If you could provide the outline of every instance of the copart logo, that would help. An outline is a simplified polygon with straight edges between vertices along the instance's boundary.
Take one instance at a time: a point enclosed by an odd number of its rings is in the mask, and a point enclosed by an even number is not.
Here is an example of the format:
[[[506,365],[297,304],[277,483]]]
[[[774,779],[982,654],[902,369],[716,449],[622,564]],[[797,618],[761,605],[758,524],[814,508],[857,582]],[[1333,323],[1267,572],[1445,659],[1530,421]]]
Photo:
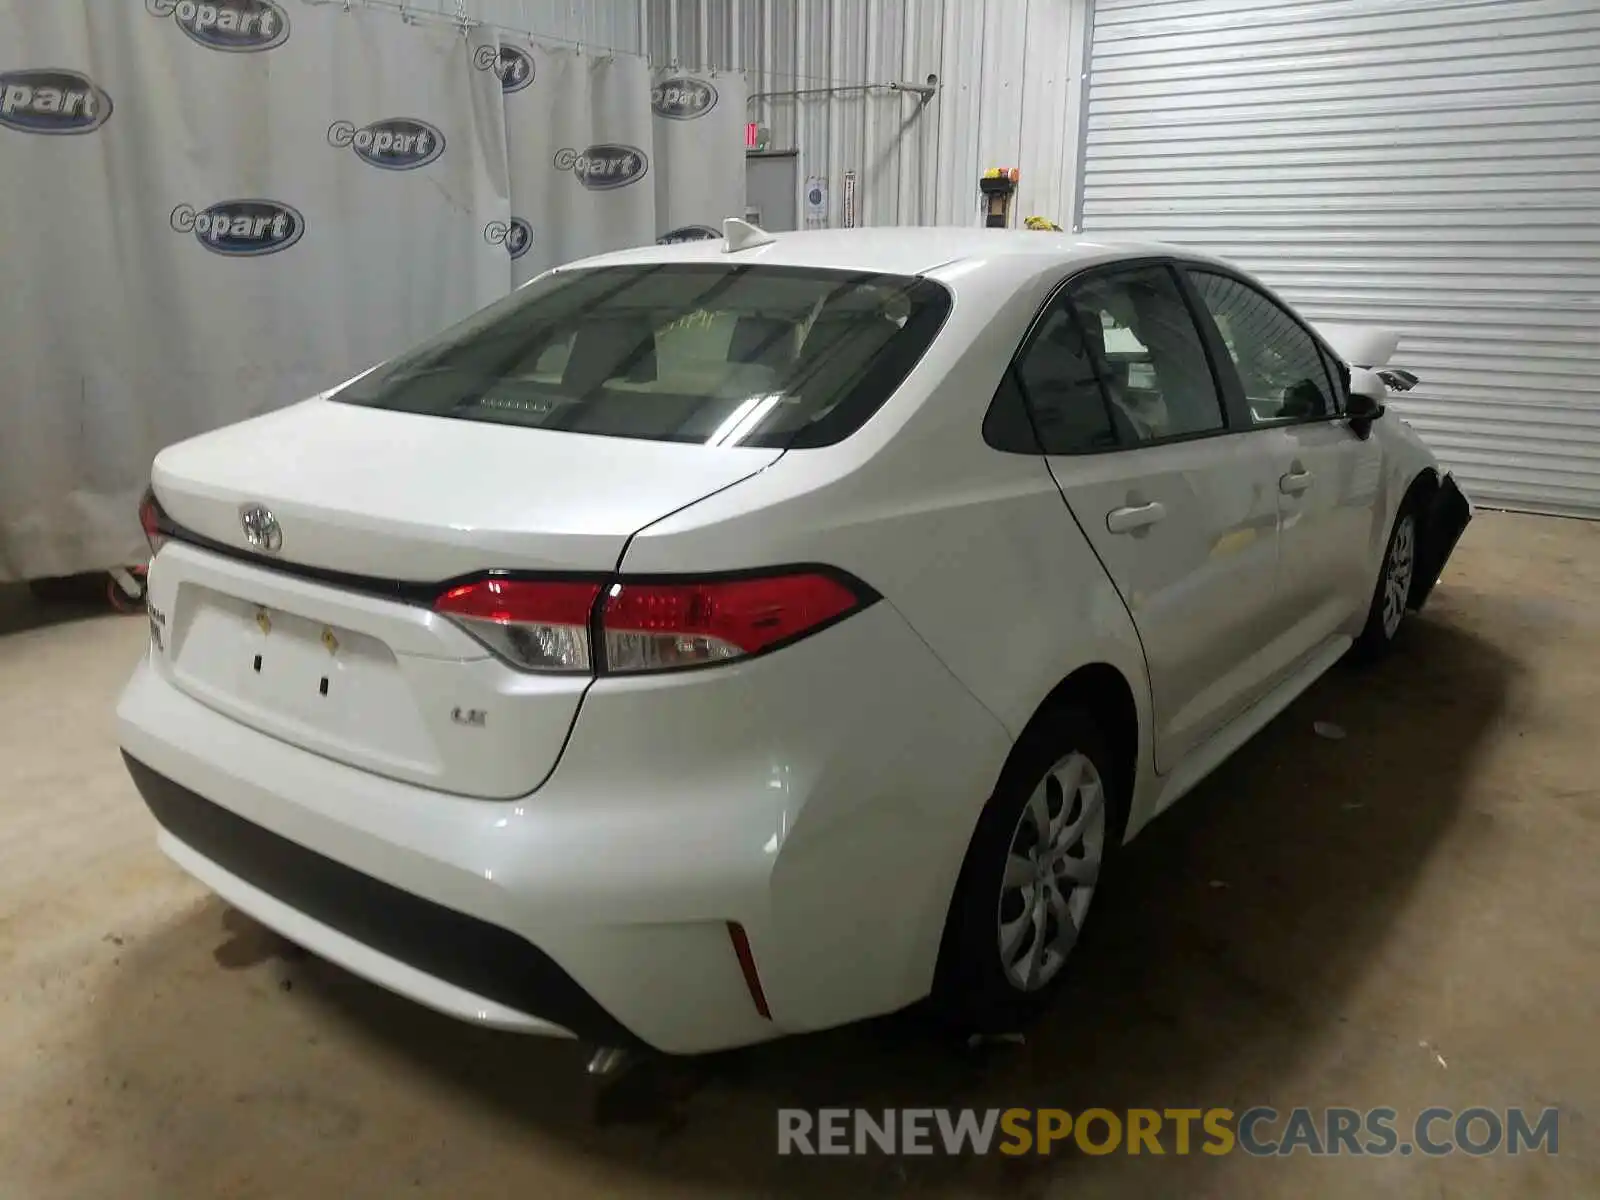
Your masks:
[[[474,57],[474,64],[479,70],[492,71],[500,81],[502,92],[507,94],[519,91],[529,86],[535,79],[535,67],[533,58],[526,51],[511,45],[492,46],[486,45],[479,48]]]
[[[174,19],[182,31],[195,42],[209,49],[228,52],[257,52],[270,50],[284,44],[290,35],[290,22],[286,10],[274,0],[145,0],[146,9],[153,16]]]
[[[559,171],[572,171],[584,188],[594,191],[613,190],[627,186],[643,178],[648,173],[648,158],[639,148],[618,144],[603,143],[590,146],[582,152],[569,148],[560,149],[553,158],[553,166]]]
[[[441,132],[431,124],[412,118],[387,118],[359,128],[352,121],[340,120],[331,124],[326,135],[329,144],[339,149],[350,148],[366,163],[381,169],[399,171],[416,169],[436,161],[444,152],[445,140]]]
[[[690,77],[674,77],[659,81],[652,89],[652,109],[658,116],[678,120],[689,120],[704,116],[715,108],[719,95],[716,87],[707,81]]]
[[[697,241],[718,239],[723,235],[709,226],[699,225],[691,225],[678,228],[663,234],[657,239],[657,243],[663,245],[672,245]]]
[[[226,257],[256,257],[280,252],[294,245],[305,233],[304,217],[291,206],[267,199],[243,199],[219,202],[203,209],[182,203],[171,211],[170,224],[173,231],[192,234],[209,251]]]
[[[112,101],[108,95],[83,74],[65,69],[45,68],[0,73],[0,125],[24,132],[42,134],[75,134],[91,132],[104,124],[112,112]]]
[[[531,226],[525,219],[514,217],[507,221],[492,221],[485,226],[484,233],[485,241],[492,245],[504,245],[511,259],[515,260],[523,256],[533,246],[534,234]]]

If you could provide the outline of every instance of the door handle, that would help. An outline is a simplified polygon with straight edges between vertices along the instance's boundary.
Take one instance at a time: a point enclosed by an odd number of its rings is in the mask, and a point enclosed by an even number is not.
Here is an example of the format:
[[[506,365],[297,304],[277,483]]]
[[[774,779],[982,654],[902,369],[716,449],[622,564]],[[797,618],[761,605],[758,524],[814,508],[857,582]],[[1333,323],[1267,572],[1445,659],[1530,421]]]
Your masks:
[[[1303,493],[1311,486],[1314,477],[1311,472],[1302,469],[1292,470],[1280,478],[1279,485],[1280,492],[1286,495],[1297,495]]]
[[[1106,526],[1110,533],[1127,533],[1151,526],[1164,519],[1166,512],[1165,508],[1160,502],[1150,502],[1142,505],[1121,507],[1113,510],[1106,515]]]

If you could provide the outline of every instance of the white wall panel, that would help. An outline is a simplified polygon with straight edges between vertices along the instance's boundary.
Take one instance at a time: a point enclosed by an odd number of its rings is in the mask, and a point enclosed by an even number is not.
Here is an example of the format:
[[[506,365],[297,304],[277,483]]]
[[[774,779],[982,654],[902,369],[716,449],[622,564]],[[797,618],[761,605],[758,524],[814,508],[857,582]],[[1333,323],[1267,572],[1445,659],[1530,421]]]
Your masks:
[[[771,148],[799,151],[799,179],[818,174],[828,180],[829,224],[842,224],[844,172],[857,172],[857,224],[913,223],[932,219],[940,97],[925,105],[913,94],[881,88],[826,93],[829,88],[861,89],[862,85],[921,81],[939,70],[942,0],[717,0],[722,18],[741,17],[741,48],[752,95],[767,94],[751,105],[751,118],[771,129]]]
[[[977,175],[988,166],[1017,166],[1022,174],[1017,217],[1037,211],[1064,224],[1070,215],[1077,150],[1079,81],[1084,50],[1086,0],[642,0],[645,44],[651,59],[701,68],[745,68],[750,74],[751,107],[752,118],[772,131],[772,148],[799,151],[799,176],[822,175],[829,181],[829,223],[841,224],[843,172],[857,172],[858,223],[978,223]],[[924,106],[911,94],[883,89],[794,96],[771,93],[895,83],[923,84],[930,73],[939,76],[937,95]]]
[[[1421,374],[1423,385],[1396,404],[1483,501],[1510,507],[1600,516],[1600,1],[1577,0],[1096,0],[1084,187],[1087,231],[1160,237],[1208,249],[1253,267],[1315,319],[1384,324],[1403,333],[1398,361]]]
[[[1029,4],[1027,17],[1026,107],[1022,115],[1021,163],[1026,164],[1019,186],[1019,204],[1023,213],[1049,215],[1065,228],[1069,226],[1076,197],[1088,36],[1087,4],[1081,0],[1072,4]]]

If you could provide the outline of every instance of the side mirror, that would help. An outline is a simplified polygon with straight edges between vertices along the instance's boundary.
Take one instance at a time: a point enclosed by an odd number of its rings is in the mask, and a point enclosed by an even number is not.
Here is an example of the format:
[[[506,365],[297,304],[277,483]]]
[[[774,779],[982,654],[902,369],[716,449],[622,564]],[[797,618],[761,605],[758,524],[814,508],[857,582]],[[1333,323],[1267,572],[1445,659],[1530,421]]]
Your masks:
[[[1383,379],[1374,372],[1362,369],[1353,369],[1351,373],[1349,395],[1346,413],[1351,430],[1363,440],[1370,436],[1372,424],[1385,414],[1388,389]]]

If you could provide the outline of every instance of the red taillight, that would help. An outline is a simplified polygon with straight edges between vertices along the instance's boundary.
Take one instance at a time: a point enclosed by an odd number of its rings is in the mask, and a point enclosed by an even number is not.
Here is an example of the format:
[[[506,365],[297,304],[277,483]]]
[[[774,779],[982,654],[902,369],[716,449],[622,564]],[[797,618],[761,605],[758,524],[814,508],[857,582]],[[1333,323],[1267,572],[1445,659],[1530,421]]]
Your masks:
[[[636,672],[715,663],[755,654],[813,631],[861,607],[863,601],[850,586],[826,573],[801,572],[776,575],[666,583],[620,581],[608,588],[601,615],[607,669],[619,672]]]
[[[452,618],[497,654],[522,669],[559,672],[588,672],[592,666],[588,621],[602,584],[590,581],[517,580],[489,578],[453,587],[437,598],[435,610]]]
[[[620,579],[609,582],[488,578],[449,588],[435,603],[436,611],[455,620],[496,653],[518,667],[535,671],[629,673],[708,665],[752,656],[815,631],[864,606],[869,597],[830,573],[811,570],[729,578],[693,579],[668,583]],[[589,630],[599,602],[599,627],[604,639],[604,659],[597,665]]]
[[[141,526],[148,543],[153,558],[168,538],[162,530],[164,515],[152,488],[146,490],[140,501],[138,512]]]

